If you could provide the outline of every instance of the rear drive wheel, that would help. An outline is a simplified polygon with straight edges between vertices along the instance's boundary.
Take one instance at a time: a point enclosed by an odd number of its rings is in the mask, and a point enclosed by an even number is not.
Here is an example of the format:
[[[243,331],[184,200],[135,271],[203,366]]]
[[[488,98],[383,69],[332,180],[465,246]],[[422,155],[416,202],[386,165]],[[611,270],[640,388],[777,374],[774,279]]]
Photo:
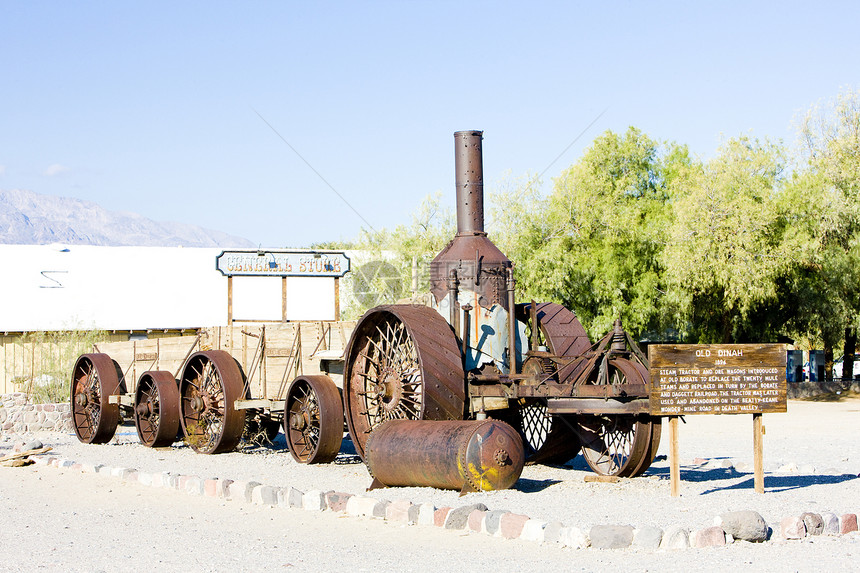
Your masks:
[[[460,420],[464,418],[465,396],[465,381],[462,356],[455,335],[446,321],[433,308],[391,304],[375,308],[367,312],[358,322],[346,350],[344,378],[344,406],[349,432],[357,452],[364,460],[364,448],[370,432],[385,421],[392,419],[435,420]]]

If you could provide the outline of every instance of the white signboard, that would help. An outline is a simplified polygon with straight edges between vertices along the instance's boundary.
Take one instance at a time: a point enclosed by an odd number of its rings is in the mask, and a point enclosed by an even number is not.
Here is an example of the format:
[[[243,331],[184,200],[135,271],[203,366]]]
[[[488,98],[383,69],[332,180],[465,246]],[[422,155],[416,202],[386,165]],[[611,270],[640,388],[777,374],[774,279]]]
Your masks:
[[[224,251],[216,257],[216,269],[226,276],[336,277],[343,277],[350,269],[350,260],[344,252],[328,251],[252,250]]]

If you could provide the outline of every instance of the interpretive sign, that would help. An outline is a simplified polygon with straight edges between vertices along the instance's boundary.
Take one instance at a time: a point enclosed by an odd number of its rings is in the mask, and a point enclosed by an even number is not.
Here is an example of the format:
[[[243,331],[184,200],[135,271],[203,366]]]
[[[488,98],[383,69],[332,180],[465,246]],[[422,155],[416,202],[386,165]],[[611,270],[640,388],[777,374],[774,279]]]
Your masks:
[[[245,251],[224,251],[216,257],[216,269],[226,276],[272,276],[343,277],[350,269],[350,260],[344,252],[326,251],[255,250]]]
[[[653,345],[649,347],[650,372],[651,376],[650,411],[651,415],[732,414],[755,414],[787,411],[786,392],[786,347],[781,344],[679,345]]]

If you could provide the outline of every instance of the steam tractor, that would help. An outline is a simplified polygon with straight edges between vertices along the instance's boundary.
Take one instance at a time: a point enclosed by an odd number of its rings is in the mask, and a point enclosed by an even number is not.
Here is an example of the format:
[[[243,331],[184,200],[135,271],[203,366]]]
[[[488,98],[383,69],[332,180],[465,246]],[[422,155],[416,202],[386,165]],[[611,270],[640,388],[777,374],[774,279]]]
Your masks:
[[[653,461],[660,442],[661,420],[649,414],[650,381],[647,358],[617,320],[613,330],[593,344],[572,310],[551,302],[516,303],[513,263],[493,244],[484,230],[482,140],[480,130],[454,133],[457,206],[457,236],[431,261],[429,304],[410,303],[378,306],[366,312],[357,322],[342,355],[342,390],[325,374],[298,376],[289,385],[281,384],[276,395],[252,398],[246,368],[225,350],[200,350],[185,357],[177,380],[170,372],[144,372],[134,392],[126,394],[122,371],[105,353],[81,355],[72,375],[71,398],[76,431],[81,441],[104,442],[112,438],[121,409],[134,418],[144,445],[166,445],[183,436],[197,452],[215,453],[232,449],[239,443],[250,417],[270,432],[282,424],[293,458],[304,463],[331,461],[340,449],[345,422],[357,453],[367,463],[375,429],[396,427],[389,420],[420,420],[424,425],[402,426],[405,432],[443,435],[442,426],[426,426],[431,421],[500,420],[513,427],[522,439],[526,463],[566,462],[581,451],[588,465],[598,474],[628,477],[643,473]],[[432,449],[445,448],[443,436]],[[452,432],[471,432],[454,424]],[[497,450],[494,455],[506,458],[507,451]]]
[[[523,437],[526,462],[565,462],[581,451],[589,466],[600,475],[636,476],[650,467],[660,442],[661,418],[649,416],[648,400],[650,381],[646,357],[617,321],[613,330],[593,345],[574,313],[557,303],[515,303],[513,263],[493,244],[484,230],[482,144],[481,131],[462,131],[454,134],[457,205],[457,235],[430,263],[431,306],[389,305],[371,309],[358,321],[345,353],[343,392],[346,421],[357,452],[364,458],[367,441],[373,430],[389,419],[451,420],[495,418],[509,422]]]

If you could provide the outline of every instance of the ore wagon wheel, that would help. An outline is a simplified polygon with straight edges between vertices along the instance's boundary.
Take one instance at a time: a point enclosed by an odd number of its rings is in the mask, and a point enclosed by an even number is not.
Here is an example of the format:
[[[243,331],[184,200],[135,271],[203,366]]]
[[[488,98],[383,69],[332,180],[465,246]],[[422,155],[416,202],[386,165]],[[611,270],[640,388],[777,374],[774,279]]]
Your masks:
[[[572,428],[572,424],[558,415],[548,414],[545,401],[521,399],[497,416],[516,428],[523,439],[527,464],[546,463],[563,463],[576,456],[580,449],[579,438]],[[568,357],[577,356],[589,349],[591,344],[586,332],[573,312],[561,305],[554,303],[539,303],[535,306],[540,327],[538,334],[538,344],[557,356]],[[576,364],[559,368],[550,362],[542,366],[545,371],[563,382],[576,372]],[[517,316],[521,320],[531,321],[531,304],[517,305]]]
[[[371,309],[359,321],[354,330],[346,351],[344,378],[344,405],[349,432],[358,454],[364,459],[364,447],[370,432],[384,421],[392,419],[439,420],[462,420],[464,415],[465,395],[465,382],[462,356],[455,336],[450,325],[432,308],[401,305],[390,305]]]
[[[181,414],[181,422],[187,443],[198,453],[212,454],[232,450],[240,442],[245,420],[245,411],[235,409],[235,401],[243,396],[243,381],[241,372],[236,362],[227,352],[218,350],[196,352],[187,361],[180,380]]]
[[[115,363],[107,354],[100,353],[82,354],[74,365],[70,389],[70,401],[75,432],[80,442],[97,444],[106,443],[114,436],[119,420],[119,405],[109,403],[109,396],[125,392],[121,373]]]
[[[342,398],[335,384],[327,375],[308,375],[296,378],[289,387],[285,402],[283,424],[286,438],[290,452],[294,459],[300,463],[325,463],[333,461],[339,452],[343,436],[343,427],[344,415]]]
[[[177,383],[172,373],[164,371],[147,371],[142,374],[138,382],[135,394],[134,411],[134,420],[138,435],[142,444],[149,447],[163,447],[170,446],[177,438],[180,428],[180,410],[179,391]]]
[[[632,477],[640,474],[648,468],[653,458],[651,454],[652,434],[656,434],[659,444],[659,430],[654,429],[655,425],[660,425],[659,418],[655,419],[647,415],[621,414],[608,414],[604,415],[582,415],[576,417],[585,460],[595,473],[623,477]],[[624,359],[610,360],[608,367],[609,382],[613,384],[640,384],[645,382],[642,374],[631,361]]]

